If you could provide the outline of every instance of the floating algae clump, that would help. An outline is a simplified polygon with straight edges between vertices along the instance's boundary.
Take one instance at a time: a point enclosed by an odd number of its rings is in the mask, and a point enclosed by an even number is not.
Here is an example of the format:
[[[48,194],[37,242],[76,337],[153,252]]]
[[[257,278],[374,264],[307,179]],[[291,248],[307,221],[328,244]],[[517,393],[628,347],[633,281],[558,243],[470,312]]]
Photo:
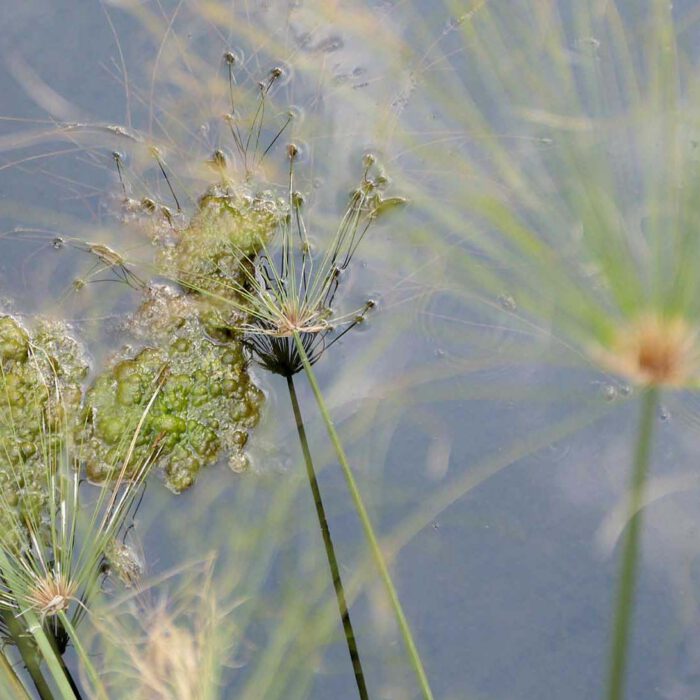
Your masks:
[[[104,550],[106,571],[114,574],[119,581],[127,588],[131,588],[139,583],[143,575],[143,565],[139,557],[131,547],[117,539],[112,539]]]
[[[186,228],[177,232],[174,243],[161,249],[159,265],[164,272],[191,292],[198,292],[204,297],[200,315],[209,330],[226,325],[231,312],[231,301],[238,302],[234,288],[245,280],[241,265],[246,264],[273,236],[281,217],[286,215],[287,209],[283,201],[266,192],[251,195],[244,190],[223,185],[214,185],[199,200],[199,206]]]
[[[109,477],[111,466],[124,460],[132,448],[129,459],[134,468],[150,456],[163,471],[167,487],[179,493],[192,485],[200,468],[215,461],[222,452],[228,453],[230,466],[237,471],[245,468],[247,460],[243,452],[249,429],[257,423],[264,394],[252,383],[242,343],[235,332],[237,295],[251,271],[243,269],[272,237],[287,209],[285,203],[266,192],[253,195],[246,189],[222,183],[210,187],[199,200],[197,208],[185,227],[172,226],[165,237],[161,226],[154,227],[150,235],[157,250],[157,270],[178,284],[178,288],[152,283],[145,288],[143,302],[124,329],[141,346],[137,353],[126,347],[86,393],[85,406],[88,478],[99,483]],[[144,410],[160,386],[148,412]]]
[[[271,193],[263,192],[253,196],[232,188],[217,186],[212,187],[200,198],[198,208],[186,228],[180,231],[175,244],[164,249],[161,258],[161,264],[173,277],[190,289],[227,297],[231,292],[231,280],[239,280],[241,272],[240,265],[242,257],[253,255],[271,238],[281,217],[286,210],[283,202],[273,197]]]
[[[135,467],[152,453],[156,465],[163,469],[167,486],[175,492],[180,492],[192,485],[198,472],[203,466],[214,462],[222,450],[228,452],[231,467],[238,470],[245,467],[245,458],[242,451],[247,441],[248,429],[256,424],[264,394],[250,380],[242,346],[238,343],[218,343],[209,338],[197,315],[195,306],[185,296],[165,286],[151,285],[141,306],[132,319],[128,330],[138,338],[148,337],[148,344],[135,355],[118,357],[107,371],[97,379],[86,395],[88,446],[87,473],[92,480],[101,481],[107,478],[111,464],[126,455],[131,439],[159,382],[161,386],[135,440],[131,462]]]
[[[46,502],[46,456],[59,450],[76,429],[81,399],[81,385],[88,372],[88,364],[80,346],[69,334],[65,324],[43,321],[31,332],[22,327],[13,317],[0,315],[0,394],[0,448],[3,457],[0,461],[0,488],[3,494],[3,504],[12,507],[19,515],[38,514]],[[12,530],[13,514],[3,510],[0,514],[0,527],[6,535]]]

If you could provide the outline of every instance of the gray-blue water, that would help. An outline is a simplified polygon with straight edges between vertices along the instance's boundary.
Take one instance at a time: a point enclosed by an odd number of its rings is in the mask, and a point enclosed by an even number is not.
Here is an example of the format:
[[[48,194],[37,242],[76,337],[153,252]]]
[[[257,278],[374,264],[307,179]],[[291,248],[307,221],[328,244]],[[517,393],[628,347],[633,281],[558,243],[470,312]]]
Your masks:
[[[49,234],[21,235],[16,226],[61,232],[141,254],[149,245],[115,219],[113,201],[120,188],[111,152],[124,146],[128,166],[145,175],[129,183],[140,194],[170,197],[158,173],[107,131],[18,145],[22,135],[69,122],[131,126],[171,144],[171,167],[207,157],[214,147],[233,149],[217,123],[227,100],[205,81],[223,77],[222,53],[240,47],[250,87],[278,61],[293,71],[275,98],[305,113],[294,135],[304,149],[299,175],[320,223],[313,235],[322,240],[359,173],[359,157],[368,147],[378,151],[399,194],[403,182],[424,182],[426,191],[405,210],[377,227],[363,244],[347,284],[348,308],[375,294],[381,303],[366,325],[350,335],[318,364],[318,374],[375,524],[382,535],[400,533],[405,519],[424,512],[392,560],[392,571],[436,697],[457,700],[579,700],[602,697],[618,548],[600,545],[600,528],[624,491],[636,431],[637,403],[621,381],[548,359],[552,344],[546,339],[522,358],[520,328],[505,289],[486,316],[459,293],[469,285],[449,264],[449,246],[468,251],[463,232],[431,212],[454,202],[458,164],[488,152],[488,145],[472,149],[459,125],[459,90],[450,98],[455,72],[477,101],[483,99],[506,130],[512,128],[503,94],[480,69],[460,60],[460,33],[448,23],[470,9],[470,3],[394,2],[304,3],[133,2],[143,17],[114,3],[0,0],[0,231],[0,294],[6,307],[20,315],[43,312],[75,319],[93,354],[95,369],[119,340],[112,317],[135,306],[137,295],[116,285],[90,285],[82,298],[70,293],[70,283],[92,264],[74,250],[53,251]],[[140,510],[138,532],[150,577],[213,549],[219,554],[221,580],[241,580],[241,596],[260,595],[235,663],[226,670],[223,697],[235,697],[273,642],[276,626],[290,624],[300,645],[317,601],[305,599],[306,577],[327,576],[284,383],[256,371],[268,398],[262,425],[251,435],[252,472],[238,476],[222,465],[205,469],[192,491],[175,497],[154,479]],[[668,396],[656,422],[653,474],[680,478],[647,512],[627,696],[640,700],[689,700],[699,697],[700,612],[698,435],[692,398]],[[398,699],[420,697],[378,578],[372,574],[351,608],[372,697]],[[350,580],[368,550],[306,383],[299,380],[302,405],[322,470],[321,484],[345,579]],[[293,661],[299,676],[312,675],[308,692],[294,687],[295,671],[286,655],[268,671],[290,673],[290,688],[316,700],[356,697],[339,624],[331,640]],[[284,527],[257,532],[255,520],[285,483],[298,492]],[[229,542],[249,528],[261,552],[272,549],[275,557],[258,590],[247,590],[245,578],[257,552]],[[582,415],[582,425],[556,441],[546,437],[569,415]],[[466,475],[491,465],[495,474],[462,496]],[[492,2],[504,13],[526,13],[535,2]],[[290,599],[308,607],[299,619],[285,622]],[[620,2],[624,22],[638,22],[633,6]],[[678,17],[692,16],[694,3],[676,3]],[[330,580],[320,597],[334,614]],[[199,175],[186,178],[183,189],[195,195]],[[692,54],[693,23],[680,38]],[[527,146],[514,142],[513,158],[527,157]],[[558,2],[565,22],[572,3]],[[446,494],[442,507],[431,509],[437,494]],[[283,160],[282,143],[270,161]],[[235,499],[247,492],[245,508]]]

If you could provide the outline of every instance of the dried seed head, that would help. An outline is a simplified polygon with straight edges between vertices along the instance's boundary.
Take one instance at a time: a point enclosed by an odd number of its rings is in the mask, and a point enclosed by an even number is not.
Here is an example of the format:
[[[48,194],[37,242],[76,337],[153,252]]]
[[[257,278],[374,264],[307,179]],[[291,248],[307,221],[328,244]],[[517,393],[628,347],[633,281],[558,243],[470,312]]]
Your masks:
[[[280,314],[277,320],[276,327],[270,334],[279,337],[291,337],[295,332],[313,334],[328,330],[328,324],[327,320],[328,310],[324,308],[315,308],[292,299],[287,299],[280,306]]]
[[[160,206],[160,212],[164,219],[168,224],[172,226],[174,220],[172,211],[166,206]]]
[[[698,333],[682,317],[665,317],[655,313],[647,313],[617,330],[611,343],[608,348],[594,350],[592,355],[604,368],[621,375],[638,384],[650,386],[684,386],[694,379],[700,367],[700,352],[698,346]]]
[[[250,288],[245,288],[247,321],[237,326],[245,335],[245,343],[262,365],[272,372],[291,377],[305,367],[302,358],[305,353],[310,364],[316,362],[324,352],[354,327],[365,320],[367,312],[375,306],[372,300],[352,312],[336,315],[332,307],[342,279],[343,271],[347,269],[358,245],[375,217],[377,203],[383,202],[374,191],[373,181],[368,178],[367,169],[376,162],[371,154],[365,155],[365,168],[360,185],[351,195],[340,225],[326,252],[314,257],[301,209],[302,199],[293,188],[293,161],[300,152],[295,144],[289,144],[286,151],[290,160],[290,205],[285,215],[279,219],[283,243],[278,249],[261,257],[259,267],[247,277]],[[395,197],[390,204],[399,202]]]
[[[124,265],[125,261],[121,255],[104,244],[94,243],[96,244],[88,243],[88,248],[89,252],[96,256],[100,261],[110,266],[119,266]]]
[[[230,51],[226,51],[223,56],[224,60],[227,65],[233,66],[236,62],[236,57],[234,53]]]
[[[35,586],[27,599],[32,609],[34,609],[41,615],[42,619],[56,615],[62,611],[67,610],[71,602],[75,597],[74,585],[63,575],[52,572],[45,577],[35,581]]]

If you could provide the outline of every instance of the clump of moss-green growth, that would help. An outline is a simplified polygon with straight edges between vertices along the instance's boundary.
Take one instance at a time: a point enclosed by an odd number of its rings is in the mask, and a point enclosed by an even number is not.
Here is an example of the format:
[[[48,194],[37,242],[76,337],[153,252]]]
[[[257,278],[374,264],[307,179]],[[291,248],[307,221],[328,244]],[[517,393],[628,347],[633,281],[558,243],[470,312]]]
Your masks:
[[[107,478],[110,467],[127,453],[124,436],[133,434],[158,383],[161,387],[138,432],[131,460],[135,466],[156,446],[155,462],[164,472],[166,486],[178,493],[190,487],[202,467],[215,461],[222,451],[228,452],[231,467],[237,470],[245,468],[246,458],[242,450],[248,439],[248,429],[256,424],[263,395],[250,379],[242,345],[237,342],[220,343],[210,338],[197,313],[197,306],[185,295],[163,285],[150,285],[141,306],[129,323],[129,330],[137,339],[146,341],[146,345],[134,356],[118,355],[106,372],[100,376],[86,394],[87,456],[87,474],[93,481],[101,481]]]
[[[207,189],[186,225],[178,225],[169,217],[169,234],[163,236],[163,226],[155,226],[150,234],[156,250],[156,269],[177,283],[178,287],[152,284],[145,287],[143,302],[124,329],[141,348],[136,353],[126,346],[86,393],[84,446],[88,477],[97,482],[107,479],[113,465],[123,460],[132,443],[124,436],[133,436],[157,384],[161,387],[136,436],[131,461],[136,466],[155,448],[155,464],[163,470],[166,486],[178,493],[192,485],[200,469],[226,451],[232,469],[243,470],[247,461],[243,451],[250,428],[256,424],[264,394],[250,380],[243,346],[232,327],[236,325],[235,310],[238,292],[250,272],[242,269],[274,235],[282,216],[288,215],[285,203],[268,192],[253,194],[246,188],[222,182]]]
[[[161,248],[158,265],[166,275],[176,280],[188,291],[201,298],[200,317],[210,331],[226,326],[231,314],[231,302],[240,301],[235,290],[245,281],[243,267],[272,237],[282,216],[286,216],[287,208],[283,200],[276,198],[269,192],[250,194],[246,189],[219,184],[210,187],[199,200],[198,208],[185,228],[175,232],[174,242]]]
[[[139,583],[143,575],[143,565],[139,557],[131,547],[120,540],[115,538],[109,542],[104,552],[104,567],[107,572],[114,574],[124,587],[131,588]]]
[[[20,515],[22,521],[29,515],[38,515],[46,502],[46,474],[47,455],[56,453],[73,434],[77,426],[82,394],[82,383],[87,375],[89,367],[81,346],[71,337],[66,326],[56,322],[42,321],[32,330],[26,329],[12,316],[4,315],[0,317],[0,452],[0,483],[6,507],[14,509],[14,513],[0,511],[0,529],[6,534],[11,531],[15,516]]]

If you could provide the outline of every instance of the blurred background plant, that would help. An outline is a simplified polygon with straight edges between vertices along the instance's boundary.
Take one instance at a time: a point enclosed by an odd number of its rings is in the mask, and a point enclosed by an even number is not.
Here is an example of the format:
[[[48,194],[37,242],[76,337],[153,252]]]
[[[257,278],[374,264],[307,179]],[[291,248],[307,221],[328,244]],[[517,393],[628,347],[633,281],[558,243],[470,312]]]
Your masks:
[[[679,456],[658,465],[653,482],[648,482],[655,424],[678,411],[693,425],[694,403],[687,391],[697,388],[697,335],[700,322],[697,298],[697,158],[694,133],[697,102],[695,35],[698,21],[692,5],[651,1],[642,3],[584,2],[444,3],[450,17],[436,41],[421,41],[426,23],[408,22],[407,43],[424,47],[411,63],[409,84],[384,123],[385,134],[408,174],[416,162],[424,166],[406,191],[436,205],[425,207],[427,226],[452,233],[433,242],[454,267],[447,275],[447,296],[460,310],[442,316],[454,345],[461,325],[477,321],[492,329],[498,322],[520,338],[515,353],[536,365],[545,362],[569,367],[569,377],[600,372],[603,391],[611,402],[639,393],[641,408],[638,430],[628,432],[634,467],[616,516],[620,525],[602,549],[612,549],[626,522],[608,656],[607,698],[623,698],[631,636],[643,508],[658,498],[696,487]],[[676,679],[664,697],[686,697]],[[630,696],[639,697],[644,686],[637,671]],[[669,491],[661,484],[674,476],[679,484]],[[430,101],[412,98],[423,89]],[[436,138],[420,140],[429,127]],[[561,372],[549,372],[553,380],[561,381]],[[668,390],[687,390],[670,397]]]

